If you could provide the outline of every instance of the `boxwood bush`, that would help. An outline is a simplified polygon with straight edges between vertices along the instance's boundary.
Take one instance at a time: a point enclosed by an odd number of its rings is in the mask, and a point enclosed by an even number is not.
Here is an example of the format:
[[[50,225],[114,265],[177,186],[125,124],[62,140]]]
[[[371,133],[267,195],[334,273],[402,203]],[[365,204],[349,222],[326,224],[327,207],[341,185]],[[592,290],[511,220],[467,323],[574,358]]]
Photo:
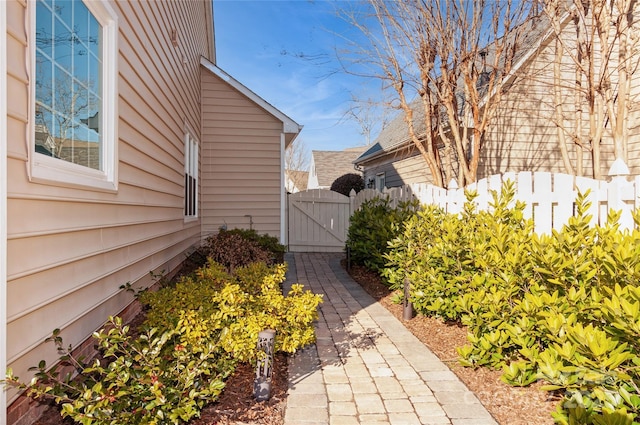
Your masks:
[[[364,189],[364,181],[362,175],[354,173],[348,173],[341,176],[334,180],[330,187],[330,190],[340,193],[346,196],[350,196],[351,189],[357,193]]]

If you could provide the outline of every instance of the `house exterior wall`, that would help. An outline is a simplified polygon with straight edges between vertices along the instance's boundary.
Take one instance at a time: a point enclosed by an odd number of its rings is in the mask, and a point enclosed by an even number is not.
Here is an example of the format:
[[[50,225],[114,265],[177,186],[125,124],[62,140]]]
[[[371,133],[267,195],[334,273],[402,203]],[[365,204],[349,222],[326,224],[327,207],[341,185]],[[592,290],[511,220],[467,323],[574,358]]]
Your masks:
[[[627,164],[630,168],[630,172],[634,175],[640,175],[640,78],[638,78],[633,87],[635,100],[632,109],[633,117],[628,121],[634,123],[629,132],[629,141],[627,155]]]
[[[564,166],[558,142],[559,138],[559,128],[554,121],[555,103],[554,90],[555,41],[550,41],[518,72],[517,80],[508,90],[502,99],[493,122],[487,133],[478,171],[478,178],[508,171],[543,171],[568,172]],[[637,124],[629,130],[627,161],[631,174],[640,174],[640,137]],[[606,177],[615,158],[611,131],[606,129],[601,144],[601,175]],[[571,89],[564,89],[562,96],[562,106],[567,123],[574,125],[578,113],[575,106],[575,94]],[[640,73],[636,72],[632,80],[632,111],[628,123],[638,123],[640,116]],[[563,55],[562,72],[562,87],[571,88],[575,80],[574,70],[575,66],[567,55]],[[583,154],[583,176],[593,176],[593,166],[589,152],[585,150]],[[576,168],[577,145],[569,141],[566,145],[571,163]],[[582,121],[584,130],[583,134],[587,133],[589,118],[587,106],[583,105]],[[610,70],[616,66],[613,59],[609,64]],[[618,77],[613,74],[613,82]]]
[[[364,174],[365,188],[370,180],[375,181],[377,175],[384,173],[386,186],[390,188],[416,183],[432,183],[432,179],[427,164],[416,149],[399,151],[396,155],[389,155],[373,160],[366,164]]]
[[[108,316],[118,314],[133,301],[132,295],[118,288],[127,281],[138,287],[151,285],[149,271],[171,271],[184,260],[186,252],[200,243],[200,220],[184,220],[184,130],[187,125],[200,141],[200,56],[213,54],[210,1],[109,1],[118,18],[118,170],[117,191],[102,191],[29,181],[28,169],[34,155],[29,148],[32,119],[29,95],[34,70],[29,51],[34,41],[29,16],[33,2],[7,0],[7,94],[8,101],[7,192],[7,363],[23,380],[30,376],[26,369],[44,359],[51,365],[58,357],[53,345],[42,342],[56,327],[61,329],[65,344],[78,345],[105,322]],[[173,29],[177,36],[174,44],[170,38]],[[19,420],[10,414],[8,424]],[[12,392],[8,398],[11,403],[17,395]]]
[[[504,93],[485,135],[477,175],[478,179],[505,172],[531,171],[569,172],[564,165],[559,144],[558,126],[554,122],[555,103],[554,86],[555,40],[552,35],[527,61],[517,72],[516,76]],[[404,169],[410,164],[424,167],[423,182],[431,182],[427,165],[422,161],[414,150],[403,150],[400,154],[394,153],[364,163],[365,183],[379,172],[387,172],[387,187],[405,184],[403,174],[408,172]],[[627,121],[628,129],[626,162],[632,175],[640,175],[640,70],[636,69],[631,81],[631,107]],[[561,68],[563,90],[561,95],[566,123],[575,123],[577,114],[575,103],[575,94],[567,89],[575,86],[575,66],[569,55],[563,54]],[[606,178],[615,159],[611,129],[604,132],[601,144],[601,177]],[[589,177],[593,175],[591,152],[585,149],[583,153],[583,175]],[[577,145],[569,141],[566,145],[570,161],[576,171]],[[617,51],[609,61],[608,68],[613,71],[612,82],[617,83],[616,67]],[[589,118],[587,106],[583,104],[583,134],[588,133]],[[565,44],[571,46],[572,29],[568,26],[563,34]],[[633,52],[636,63],[640,53],[640,46],[635,46]],[[637,21],[634,25],[636,33],[640,26]],[[639,4],[634,15],[640,10]],[[422,177],[414,174],[418,180]]]
[[[258,233],[281,237],[281,198],[284,187],[282,160],[283,146],[283,123],[216,75],[203,67],[201,71],[202,85],[202,118],[203,126],[201,159],[202,223],[203,237],[218,232],[220,227],[249,229],[251,225]]]

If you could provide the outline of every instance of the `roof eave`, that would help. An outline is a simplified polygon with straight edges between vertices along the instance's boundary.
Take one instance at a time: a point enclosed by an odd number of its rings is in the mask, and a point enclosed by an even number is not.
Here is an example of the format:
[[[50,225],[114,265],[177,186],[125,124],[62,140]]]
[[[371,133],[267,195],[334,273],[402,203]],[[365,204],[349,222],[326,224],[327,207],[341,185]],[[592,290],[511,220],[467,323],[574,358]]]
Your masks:
[[[376,152],[370,154],[366,156],[362,156],[355,159],[352,163],[356,165],[360,165],[364,163],[387,155],[395,152],[410,145],[412,141],[408,138],[387,148],[383,148]]]

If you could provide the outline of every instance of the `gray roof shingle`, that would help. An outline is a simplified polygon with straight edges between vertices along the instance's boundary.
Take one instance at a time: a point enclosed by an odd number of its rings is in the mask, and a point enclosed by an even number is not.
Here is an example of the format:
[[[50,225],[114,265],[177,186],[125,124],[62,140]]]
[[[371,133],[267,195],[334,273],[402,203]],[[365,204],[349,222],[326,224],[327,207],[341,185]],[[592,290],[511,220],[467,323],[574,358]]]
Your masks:
[[[345,174],[352,173],[360,174],[354,167],[353,162],[367,147],[357,147],[343,150],[344,151],[312,151],[313,159],[317,175],[319,187],[330,187],[333,182],[339,177]]]

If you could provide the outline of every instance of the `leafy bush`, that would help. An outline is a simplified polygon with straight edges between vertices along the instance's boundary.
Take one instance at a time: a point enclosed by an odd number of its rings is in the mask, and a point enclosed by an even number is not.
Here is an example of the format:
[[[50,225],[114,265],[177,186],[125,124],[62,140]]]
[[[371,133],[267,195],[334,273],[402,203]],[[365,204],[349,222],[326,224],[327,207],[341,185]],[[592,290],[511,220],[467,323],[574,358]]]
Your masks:
[[[244,232],[250,232],[239,230],[220,230],[218,233],[207,238],[203,247],[203,251],[206,256],[212,258],[215,262],[223,265],[230,273],[236,268],[257,262],[273,263],[275,259],[274,254],[267,249],[262,247],[258,241],[245,236]]]
[[[169,290],[145,293],[140,296],[140,301],[149,307],[145,324],[148,327],[170,327],[180,320],[180,312],[186,311],[194,313],[206,326],[208,333],[218,340],[222,350],[235,359],[242,361],[256,360],[256,346],[259,332],[265,329],[273,329],[277,331],[276,351],[292,352],[314,341],[313,321],[317,318],[317,309],[322,297],[303,290],[301,285],[292,285],[291,291],[285,296],[280,289],[280,283],[284,281],[286,267],[282,265],[268,267],[263,263],[256,263],[236,269],[233,276],[227,274],[220,264],[210,261],[208,265],[199,271],[196,278],[186,277]]]
[[[431,207],[424,209],[404,223],[402,232],[390,244],[391,249],[385,257],[390,267],[383,272],[393,287],[399,286],[406,276],[412,281],[411,299],[420,313],[462,322],[469,328],[469,344],[458,349],[463,364],[474,367],[485,366],[502,369],[504,382],[514,385],[526,385],[539,380],[546,381],[545,390],[564,391],[565,397],[553,416],[558,424],[631,424],[640,417],[640,287],[640,212],[635,212],[636,229],[631,232],[620,232],[617,225],[618,213],[612,213],[604,226],[591,225],[586,196],[578,195],[577,212],[561,230],[548,235],[536,236],[533,232],[532,222],[523,218],[524,205],[513,201],[513,185],[505,184],[500,195],[496,193],[489,212],[476,212],[472,202],[474,194],[470,193],[462,215],[450,215]]]
[[[388,250],[388,243],[399,234],[403,222],[413,215],[418,207],[417,201],[401,203],[397,208],[392,208],[388,199],[384,197],[379,197],[364,202],[360,208],[351,217],[346,246],[350,253],[352,261],[365,266],[371,270],[381,273],[386,263],[385,254]]]
[[[425,208],[405,222],[403,233],[389,243],[390,250],[386,257],[389,266],[383,273],[393,288],[401,288],[406,276],[412,284],[411,300],[418,312],[427,315],[440,317],[446,320],[460,320],[465,310],[461,301],[471,293],[484,290],[487,298],[495,296],[497,288],[511,287],[513,283],[526,280],[531,268],[526,266],[528,259],[527,245],[533,234],[533,223],[522,219],[523,204],[516,203],[512,209],[513,186],[506,185],[500,196],[495,192],[491,212],[483,211],[477,212],[473,203],[474,193],[467,193],[467,200],[461,215],[446,214],[442,209],[432,206]],[[476,308],[491,309],[501,306],[504,301],[497,298]]]
[[[350,196],[351,190],[353,190],[357,193],[364,189],[364,182],[363,177],[359,174],[353,173],[349,173],[341,176],[336,179],[331,185],[330,190],[340,193],[346,196]]]
[[[211,260],[194,274],[184,276],[173,286],[166,286],[156,292],[141,292],[139,299],[149,310],[139,336],[131,337],[119,318],[110,319],[111,328],[93,334],[103,358],[86,365],[81,358],[73,358],[71,347],[65,348],[57,330],[51,339],[61,352],[60,363],[49,371],[44,361],[37,366],[35,378],[29,383],[24,383],[9,370],[5,383],[26,390],[31,397],[48,397],[62,406],[62,414],[86,425],[154,424],[159,425],[177,424],[198,416],[203,406],[215,400],[224,387],[224,379],[234,371],[237,362],[256,360],[258,333],[265,329],[276,329],[275,350],[292,352],[314,341],[313,321],[317,318],[317,309],[322,297],[303,290],[303,286],[296,283],[285,297],[278,286],[284,279],[286,265],[268,266],[261,262],[237,268],[232,276],[224,267]],[[75,376],[61,373],[60,366],[71,365]]]
[[[85,425],[154,424],[178,424],[198,415],[204,405],[217,398],[224,386],[223,379],[233,371],[233,362],[220,358],[216,341],[208,338],[203,332],[202,325],[194,320],[193,314],[183,313],[175,326],[162,332],[152,329],[133,339],[128,334],[128,326],[123,326],[120,318],[110,318],[111,329],[96,332],[93,336],[102,352],[104,360],[86,364],[72,356],[70,348],[64,349],[62,340],[57,329],[50,340],[55,343],[62,354],[60,363],[49,371],[44,360],[39,363],[34,379],[28,384],[23,383],[8,370],[7,382],[27,391],[28,395],[35,398],[46,397],[52,399],[62,407],[61,414]],[[74,379],[71,374],[60,375],[59,368],[70,364],[78,374]]]

